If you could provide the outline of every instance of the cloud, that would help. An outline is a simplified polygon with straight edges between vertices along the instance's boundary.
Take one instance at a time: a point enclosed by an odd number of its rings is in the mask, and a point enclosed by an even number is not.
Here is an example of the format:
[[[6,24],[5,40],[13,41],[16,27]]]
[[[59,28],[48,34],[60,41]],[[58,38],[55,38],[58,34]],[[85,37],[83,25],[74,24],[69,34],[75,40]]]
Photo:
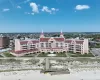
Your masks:
[[[34,15],[34,13],[31,13],[31,15]]]
[[[40,5],[33,2],[31,2],[30,5],[31,9],[32,7],[32,12],[30,14],[34,15],[35,13],[39,13],[40,11],[45,12],[52,14],[53,14],[58,11],[60,10],[55,8],[50,8],[47,6],[42,6],[42,10],[40,7]]]
[[[51,8],[51,10],[55,11],[56,9],[55,8]]]
[[[18,3],[19,4],[23,4],[24,3],[25,4],[31,1],[32,0],[23,0],[25,1],[21,0],[23,1]]]
[[[24,3],[30,2],[32,0],[25,0]]]
[[[78,10],[88,9],[91,8],[87,5],[76,5],[75,9]]]
[[[59,9],[53,8],[50,9],[53,11],[59,11]]]
[[[21,6],[17,6],[17,8],[21,9]]]
[[[26,12],[24,13],[26,14],[30,14],[32,13]]]
[[[51,9],[50,11],[49,8],[47,6],[43,6],[42,11],[46,12],[51,13]]]
[[[25,13],[25,14],[30,15],[34,15],[34,13],[26,12]]]
[[[59,11],[59,9],[53,8],[49,9],[47,6],[43,6],[42,10],[43,12],[47,12],[51,14],[57,12],[55,11]]]
[[[5,8],[7,9],[3,9],[3,12],[6,12],[10,10],[11,9]]]
[[[32,12],[35,13],[39,13],[38,6],[37,4],[32,2],[31,4],[30,2],[30,7],[32,8]]]

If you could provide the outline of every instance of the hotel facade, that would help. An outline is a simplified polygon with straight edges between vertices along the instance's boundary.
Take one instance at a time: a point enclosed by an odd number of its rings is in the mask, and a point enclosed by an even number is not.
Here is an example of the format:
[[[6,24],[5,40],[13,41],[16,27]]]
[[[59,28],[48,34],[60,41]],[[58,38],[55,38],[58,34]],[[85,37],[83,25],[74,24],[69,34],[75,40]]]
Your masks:
[[[35,53],[46,52],[44,53],[51,52],[57,52],[55,53],[64,52],[71,52],[85,54],[85,53],[89,53],[88,40],[88,39],[81,40],[79,39],[65,39],[65,38],[62,32],[60,33],[60,37],[45,37],[43,32],[42,32],[39,39],[37,40],[29,39],[25,40],[15,39],[15,53],[18,54],[31,53]]]

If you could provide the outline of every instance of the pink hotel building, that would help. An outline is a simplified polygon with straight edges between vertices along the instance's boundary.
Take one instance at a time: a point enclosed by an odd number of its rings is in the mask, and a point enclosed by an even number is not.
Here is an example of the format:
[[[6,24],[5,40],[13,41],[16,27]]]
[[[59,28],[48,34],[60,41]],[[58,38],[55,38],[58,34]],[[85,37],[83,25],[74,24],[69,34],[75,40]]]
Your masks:
[[[15,39],[15,51],[13,51],[17,54],[27,54],[37,52],[35,53],[42,52],[71,52],[85,54],[83,53],[88,53],[89,51],[88,43],[88,39],[81,40],[79,39],[65,39],[62,32],[61,31],[60,37],[45,37],[43,32],[42,32],[39,39],[38,40],[34,40],[30,39],[26,40]]]

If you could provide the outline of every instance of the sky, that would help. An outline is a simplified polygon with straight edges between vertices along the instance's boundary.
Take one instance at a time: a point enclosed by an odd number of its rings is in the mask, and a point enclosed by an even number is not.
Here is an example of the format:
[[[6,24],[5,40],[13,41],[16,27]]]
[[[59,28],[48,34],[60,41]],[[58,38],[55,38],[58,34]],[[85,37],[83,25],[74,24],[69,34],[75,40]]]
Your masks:
[[[64,32],[100,32],[100,0],[0,0],[0,32],[5,32],[3,33],[10,32],[41,32],[42,30],[45,32],[60,32],[61,30]]]

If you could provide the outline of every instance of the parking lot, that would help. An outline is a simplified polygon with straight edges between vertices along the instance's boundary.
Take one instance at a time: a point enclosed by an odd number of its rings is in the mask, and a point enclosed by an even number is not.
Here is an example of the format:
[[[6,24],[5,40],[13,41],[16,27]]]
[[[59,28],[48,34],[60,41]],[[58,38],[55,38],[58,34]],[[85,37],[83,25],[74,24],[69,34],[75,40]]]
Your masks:
[[[100,57],[100,48],[92,48],[91,53],[95,56],[96,56]]]

